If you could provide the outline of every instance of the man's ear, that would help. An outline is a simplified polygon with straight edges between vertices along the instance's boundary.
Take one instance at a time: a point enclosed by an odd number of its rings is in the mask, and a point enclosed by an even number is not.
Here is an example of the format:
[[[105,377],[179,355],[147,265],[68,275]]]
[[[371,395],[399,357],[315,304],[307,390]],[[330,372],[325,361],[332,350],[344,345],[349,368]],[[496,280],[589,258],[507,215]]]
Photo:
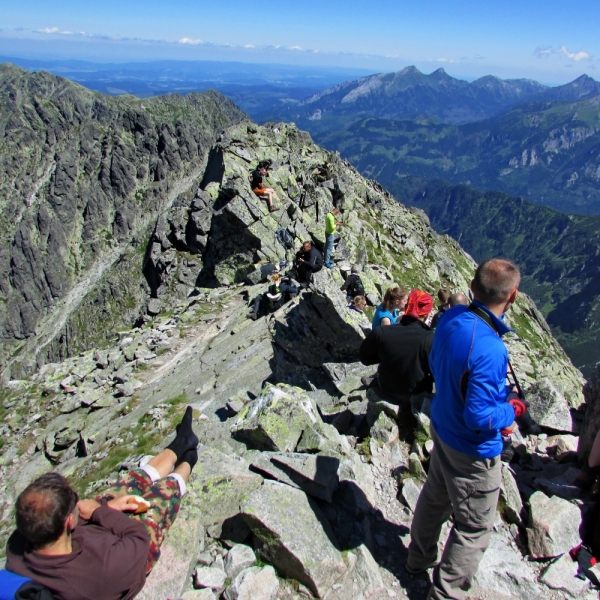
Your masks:
[[[511,294],[508,300],[508,303],[513,304],[515,301],[518,293],[518,289],[516,287],[515,289]]]
[[[471,292],[475,293],[474,292],[474,278],[471,282],[470,287]]]

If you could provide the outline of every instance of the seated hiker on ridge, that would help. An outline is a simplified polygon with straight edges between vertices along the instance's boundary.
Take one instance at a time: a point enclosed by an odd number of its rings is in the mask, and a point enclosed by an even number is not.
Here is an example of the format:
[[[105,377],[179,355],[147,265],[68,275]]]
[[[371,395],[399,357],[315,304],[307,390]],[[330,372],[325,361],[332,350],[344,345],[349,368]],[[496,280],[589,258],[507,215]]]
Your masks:
[[[443,288],[438,291],[438,298],[440,301],[439,309],[433,317],[430,326],[433,330],[436,328],[442,315],[451,308],[455,306],[462,305],[467,306],[469,302],[468,298],[463,294],[459,292],[452,294],[450,292],[447,288]]]
[[[372,326],[373,330],[378,327],[384,325],[391,325],[395,324],[400,312],[403,311],[406,303],[407,294],[401,287],[388,288],[384,296],[384,300],[376,309],[372,321]]]
[[[295,264],[296,278],[297,282],[309,284],[312,280],[312,274],[321,270],[324,264],[323,257],[320,251],[314,247],[311,241],[305,241],[301,249],[296,255]]]
[[[192,429],[192,408],[188,407],[171,444],[142,467],[133,469],[113,486],[92,500],[80,500],[65,478],[57,472],[46,473],[35,480],[19,495],[16,504],[16,530],[8,540],[6,569],[43,585],[61,600],[127,600],[135,597],[143,587],[147,576],[159,558],[161,545],[168,529],[176,518],[190,473],[198,459],[198,439]]]
[[[261,309],[269,313],[274,312],[287,302],[296,296],[298,292],[298,288],[293,284],[289,278],[282,279],[279,273],[276,272],[271,275],[271,284],[266,293],[260,294],[254,299],[252,311],[248,315],[248,319],[257,320]]]
[[[434,335],[425,322],[433,307],[433,300],[430,295],[419,290],[412,290],[409,295],[406,311],[399,323],[390,326],[376,327],[362,342],[359,352],[359,357],[363,365],[378,365],[377,375],[371,380],[363,379],[363,384],[379,387],[393,398],[397,404],[409,403],[411,395],[423,392],[431,392],[433,388],[433,379],[429,366],[428,356],[432,346]]]
[[[362,314],[364,314],[364,309],[367,304],[367,299],[363,296],[355,296],[351,301],[347,309],[353,310]]]
[[[274,212],[276,209],[273,204],[273,199],[281,202],[274,189],[264,186],[263,178],[268,176],[268,171],[267,167],[264,163],[260,163],[257,167],[251,174],[251,186],[252,190],[259,198],[267,200],[268,207],[270,212]]]

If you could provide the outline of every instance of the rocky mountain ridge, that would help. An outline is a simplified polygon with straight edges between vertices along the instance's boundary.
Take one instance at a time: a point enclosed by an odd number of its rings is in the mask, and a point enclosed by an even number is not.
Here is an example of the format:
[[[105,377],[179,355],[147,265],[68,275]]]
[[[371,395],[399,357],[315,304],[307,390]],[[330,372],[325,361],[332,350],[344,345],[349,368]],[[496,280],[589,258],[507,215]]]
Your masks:
[[[174,598],[260,600],[425,598],[429,576],[411,577],[403,570],[410,522],[430,454],[428,396],[413,397],[411,410],[400,410],[375,390],[366,390],[359,379],[373,371],[357,362],[358,348],[370,326],[367,317],[349,310],[340,287],[351,263],[359,265],[370,304],[378,304],[385,289],[394,283],[435,293],[441,285],[466,292],[476,264],[450,236],[436,234],[422,210],[402,206],[375,181],[365,180],[347,161],[316,146],[307,134],[288,124],[261,127],[242,119],[225,130],[209,148],[197,175],[154,219],[148,236],[129,241],[137,258],[125,272],[132,286],[144,279],[135,326],[112,329],[97,317],[108,303],[100,292],[77,306],[79,329],[73,329],[68,359],[40,364],[17,355],[10,368],[14,377],[2,387],[0,463],[1,539],[11,530],[14,499],[33,477],[52,468],[68,476],[80,493],[88,496],[165,444],[186,403],[194,407],[194,425],[201,442],[200,457],[180,513],[164,544],[162,557],[139,597],[151,600]],[[540,312],[527,296],[521,294],[506,320],[517,331],[506,339],[515,367],[544,433],[513,440],[519,461],[504,469],[503,499],[493,537],[473,590],[474,597],[503,598],[527,595],[553,600],[566,594],[592,599],[594,592],[574,578],[574,565],[565,553],[576,533],[580,511],[589,506],[589,498],[566,499],[578,448],[583,455],[589,448],[598,424],[597,383],[587,386],[554,339]],[[260,283],[260,264],[292,259],[294,252],[277,241],[276,229],[287,228],[297,248],[302,240],[324,241],[324,217],[334,203],[344,209],[334,268],[317,272],[312,285],[267,318],[247,319],[249,301],[266,287]],[[266,158],[273,162],[268,182],[283,200],[273,213],[250,191],[249,169]],[[327,164],[331,177],[326,182],[314,179],[315,168]],[[104,345],[93,344],[97,323],[104,323]],[[167,115],[171,99],[160,100]],[[526,554],[536,555],[537,563],[524,560]],[[109,282],[118,263],[105,276]]]
[[[23,352],[35,368],[36,361],[54,360],[78,351],[85,337],[98,341],[106,329],[116,329],[137,319],[149,288],[139,276],[145,242],[157,217],[201,175],[206,152],[222,129],[247,117],[229,101],[215,92],[140,101],[133,98],[113,98],[94,93],[63,79],[43,73],[32,73],[4,64],[0,68],[0,130],[2,138],[0,200],[2,216],[0,260],[1,285],[0,336],[3,341],[0,362],[4,367]],[[92,322],[82,323],[76,312],[86,301],[98,310]]]
[[[413,65],[395,73],[381,73],[346,82],[316,94],[299,103],[272,114],[270,118],[296,122],[300,127],[305,128],[318,138],[323,133],[368,117],[399,119],[431,118],[446,123],[459,124],[478,120],[495,115],[524,102],[548,88],[530,79],[504,80],[491,76],[483,77],[471,83],[451,77],[441,68],[428,75],[423,74]]]

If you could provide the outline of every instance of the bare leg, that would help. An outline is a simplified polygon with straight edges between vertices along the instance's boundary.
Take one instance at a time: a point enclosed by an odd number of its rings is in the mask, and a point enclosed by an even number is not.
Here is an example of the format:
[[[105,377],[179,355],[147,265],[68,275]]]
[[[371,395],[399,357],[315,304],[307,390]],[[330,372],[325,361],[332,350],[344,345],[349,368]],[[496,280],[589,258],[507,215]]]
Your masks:
[[[191,473],[191,469],[190,465],[186,462],[183,462],[175,468],[173,472],[179,474],[183,479],[186,482],[186,484]]]
[[[171,473],[177,460],[176,454],[171,449],[165,449],[150,460],[147,464],[155,468],[162,479]]]
[[[600,465],[600,430],[595,438],[590,454],[588,461],[589,467],[596,467]]]

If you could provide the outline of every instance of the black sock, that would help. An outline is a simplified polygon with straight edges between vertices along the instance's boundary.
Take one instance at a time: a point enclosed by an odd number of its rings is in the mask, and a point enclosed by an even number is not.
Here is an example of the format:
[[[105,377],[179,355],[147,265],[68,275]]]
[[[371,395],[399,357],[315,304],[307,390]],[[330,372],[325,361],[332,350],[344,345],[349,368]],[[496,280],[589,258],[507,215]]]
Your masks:
[[[188,449],[181,457],[176,466],[180,464],[185,462],[189,464],[191,469],[193,469],[198,460],[198,452],[197,447]]]
[[[177,462],[181,461],[183,456],[188,450],[197,448],[199,442],[198,438],[194,433],[192,427],[193,416],[192,411],[192,407],[188,406],[183,418],[176,428],[176,438],[166,447],[176,454]]]

